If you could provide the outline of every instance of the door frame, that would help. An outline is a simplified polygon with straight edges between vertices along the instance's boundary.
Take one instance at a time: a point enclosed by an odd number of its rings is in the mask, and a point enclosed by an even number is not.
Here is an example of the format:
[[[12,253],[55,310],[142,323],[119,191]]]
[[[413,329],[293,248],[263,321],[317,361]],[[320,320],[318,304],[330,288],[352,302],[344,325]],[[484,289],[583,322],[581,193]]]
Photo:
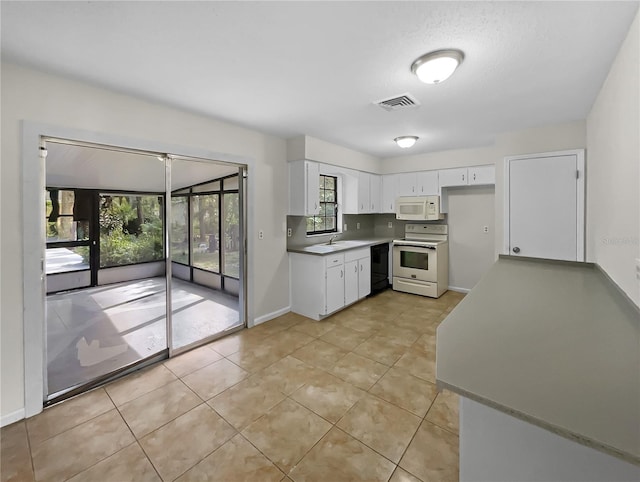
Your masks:
[[[585,162],[585,149],[573,149],[568,150],[529,154],[504,157],[504,197],[503,232],[503,250],[502,254],[510,255],[510,169],[511,161],[527,159],[567,156],[576,156],[576,160],[578,175],[576,179],[577,188],[576,191],[576,223],[577,261],[585,262],[585,241],[586,237],[585,228],[585,179],[586,175]]]
[[[44,222],[33,223],[33,219],[44,220],[45,165],[46,150],[42,142],[43,138],[69,139],[73,141],[114,146],[141,151],[169,153],[178,156],[224,162],[246,167],[252,173],[257,165],[254,158],[212,151],[207,149],[127,137],[119,135],[73,128],[24,120],[22,126],[21,158],[22,162],[22,213],[23,321],[24,405],[24,417],[28,418],[41,412],[47,396],[45,353],[46,347],[46,291],[44,269],[45,250],[46,248]],[[246,236],[245,253],[244,302],[245,322],[251,327],[254,316],[253,309],[253,287],[248,281],[253,270],[248,254],[254,249],[254,238]],[[255,176],[251,175],[247,177],[247,199],[253,199],[257,182]],[[255,222],[255,212],[248,206],[246,220],[247,232],[251,232]]]

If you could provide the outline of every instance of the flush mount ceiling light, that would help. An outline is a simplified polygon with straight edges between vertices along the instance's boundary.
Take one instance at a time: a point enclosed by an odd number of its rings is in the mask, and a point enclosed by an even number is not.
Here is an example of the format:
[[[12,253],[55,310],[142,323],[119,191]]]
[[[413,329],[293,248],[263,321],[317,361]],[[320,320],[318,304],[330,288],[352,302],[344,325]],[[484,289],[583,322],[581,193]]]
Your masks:
[[[464,59],[464,55],[462,51],[453,49],[434,51],[426,54],[414,61],[411,67],[412,72],[424,83],[435,84],[440,83],[449,78]]]
[[[394,139],[398,146],[402,148],[409,148],[413,146],[419,138],[416,136],[402,136]]]

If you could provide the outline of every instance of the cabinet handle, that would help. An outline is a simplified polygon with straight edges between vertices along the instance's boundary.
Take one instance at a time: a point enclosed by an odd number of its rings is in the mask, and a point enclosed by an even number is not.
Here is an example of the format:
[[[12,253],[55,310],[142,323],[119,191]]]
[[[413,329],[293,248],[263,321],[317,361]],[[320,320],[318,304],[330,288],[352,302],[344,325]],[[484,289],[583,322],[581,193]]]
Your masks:
[[[343,270],[341,270],[341,278],[343,278]]]
[[[474,182],[476,179],[476,175],[474,172],[473,178]]]
[[[466,175],[462,174],[462,181],[465,181],[465,176]]]
[[[354,265],[355,270],[356,274],[358,270],[356,265],[355,267]]]
[[[360,271],[364,270],[363,269],[363,265],[360,266]]]

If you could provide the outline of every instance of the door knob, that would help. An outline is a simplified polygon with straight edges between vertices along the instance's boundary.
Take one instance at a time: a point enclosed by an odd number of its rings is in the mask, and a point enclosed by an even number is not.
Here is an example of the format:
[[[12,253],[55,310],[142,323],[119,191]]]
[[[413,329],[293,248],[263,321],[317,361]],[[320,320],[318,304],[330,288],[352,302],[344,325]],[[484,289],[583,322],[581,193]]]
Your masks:
[[[513,250],[513,252],[517,254],[518,253],[520,252],[520,248],[518,247],[514,247]]]

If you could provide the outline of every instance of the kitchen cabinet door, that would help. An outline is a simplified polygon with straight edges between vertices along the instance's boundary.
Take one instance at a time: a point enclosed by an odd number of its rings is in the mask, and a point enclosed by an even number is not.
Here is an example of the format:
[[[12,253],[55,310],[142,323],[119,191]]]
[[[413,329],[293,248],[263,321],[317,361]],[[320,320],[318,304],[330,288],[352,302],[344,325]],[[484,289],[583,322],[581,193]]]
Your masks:
[[[319,164],[315,162],[303,160],[289,163],[289,215],[295,215],[306,216],[319,214],[320,209],[319,196]]]
[[[372,174],[369,175],[370,185],[370,213],[382,213],[381,200],[381,192],[382,188],[381,184],[382,180],[380,175]]]
[[[457,186],[461,186],[468,185],[468,168],[457,168],[455,169],[446,169],[438,171],[439,185],[440,188],[445,187]]]
[[[398,175],[393,174],[382,175],[382,200],[381,198],[382,206],[381,213],[395,213],[395,202],[398,195]]]
[[[429,195],[439,195],[439,180],[438,171],[421,171],[416,173],[417,186],[416,191],[416,195],[424,196]]]
[[[344,266],[345,271],[344,290],[344,304],[347,305],[353,303],[359,299],[359,264],[357,260],[347,262]]]
[[[345,265],[339,265],[341,266],[330,267],[326,269],[326,292],[325,314],[329,314],[345,306],[345,284],[344,271]]]
[[[416,196],[416,177],[415,173],[401,173],[397,174],[398,178],[398,196]]]
[[[495,184],[495,166],[491,165],[485,166],[476,166],[468,168],[468,181],[469,185],[491,185]]]
[[[305,161],[305,165],[306,173],[305,177],[306,185],[306,197],[307,215],[315,215],[320,213],[319,174],[319,164],[315,162]]]
[[[358,172],[358,213],[362,214],[371,212],[370,207],[370,174],[365,172]]]
[[[363,298],[370,294],[371,290],[371,257],[366,257],[368,258],[359,259],[357,268],[358,270],[358,299]]]

